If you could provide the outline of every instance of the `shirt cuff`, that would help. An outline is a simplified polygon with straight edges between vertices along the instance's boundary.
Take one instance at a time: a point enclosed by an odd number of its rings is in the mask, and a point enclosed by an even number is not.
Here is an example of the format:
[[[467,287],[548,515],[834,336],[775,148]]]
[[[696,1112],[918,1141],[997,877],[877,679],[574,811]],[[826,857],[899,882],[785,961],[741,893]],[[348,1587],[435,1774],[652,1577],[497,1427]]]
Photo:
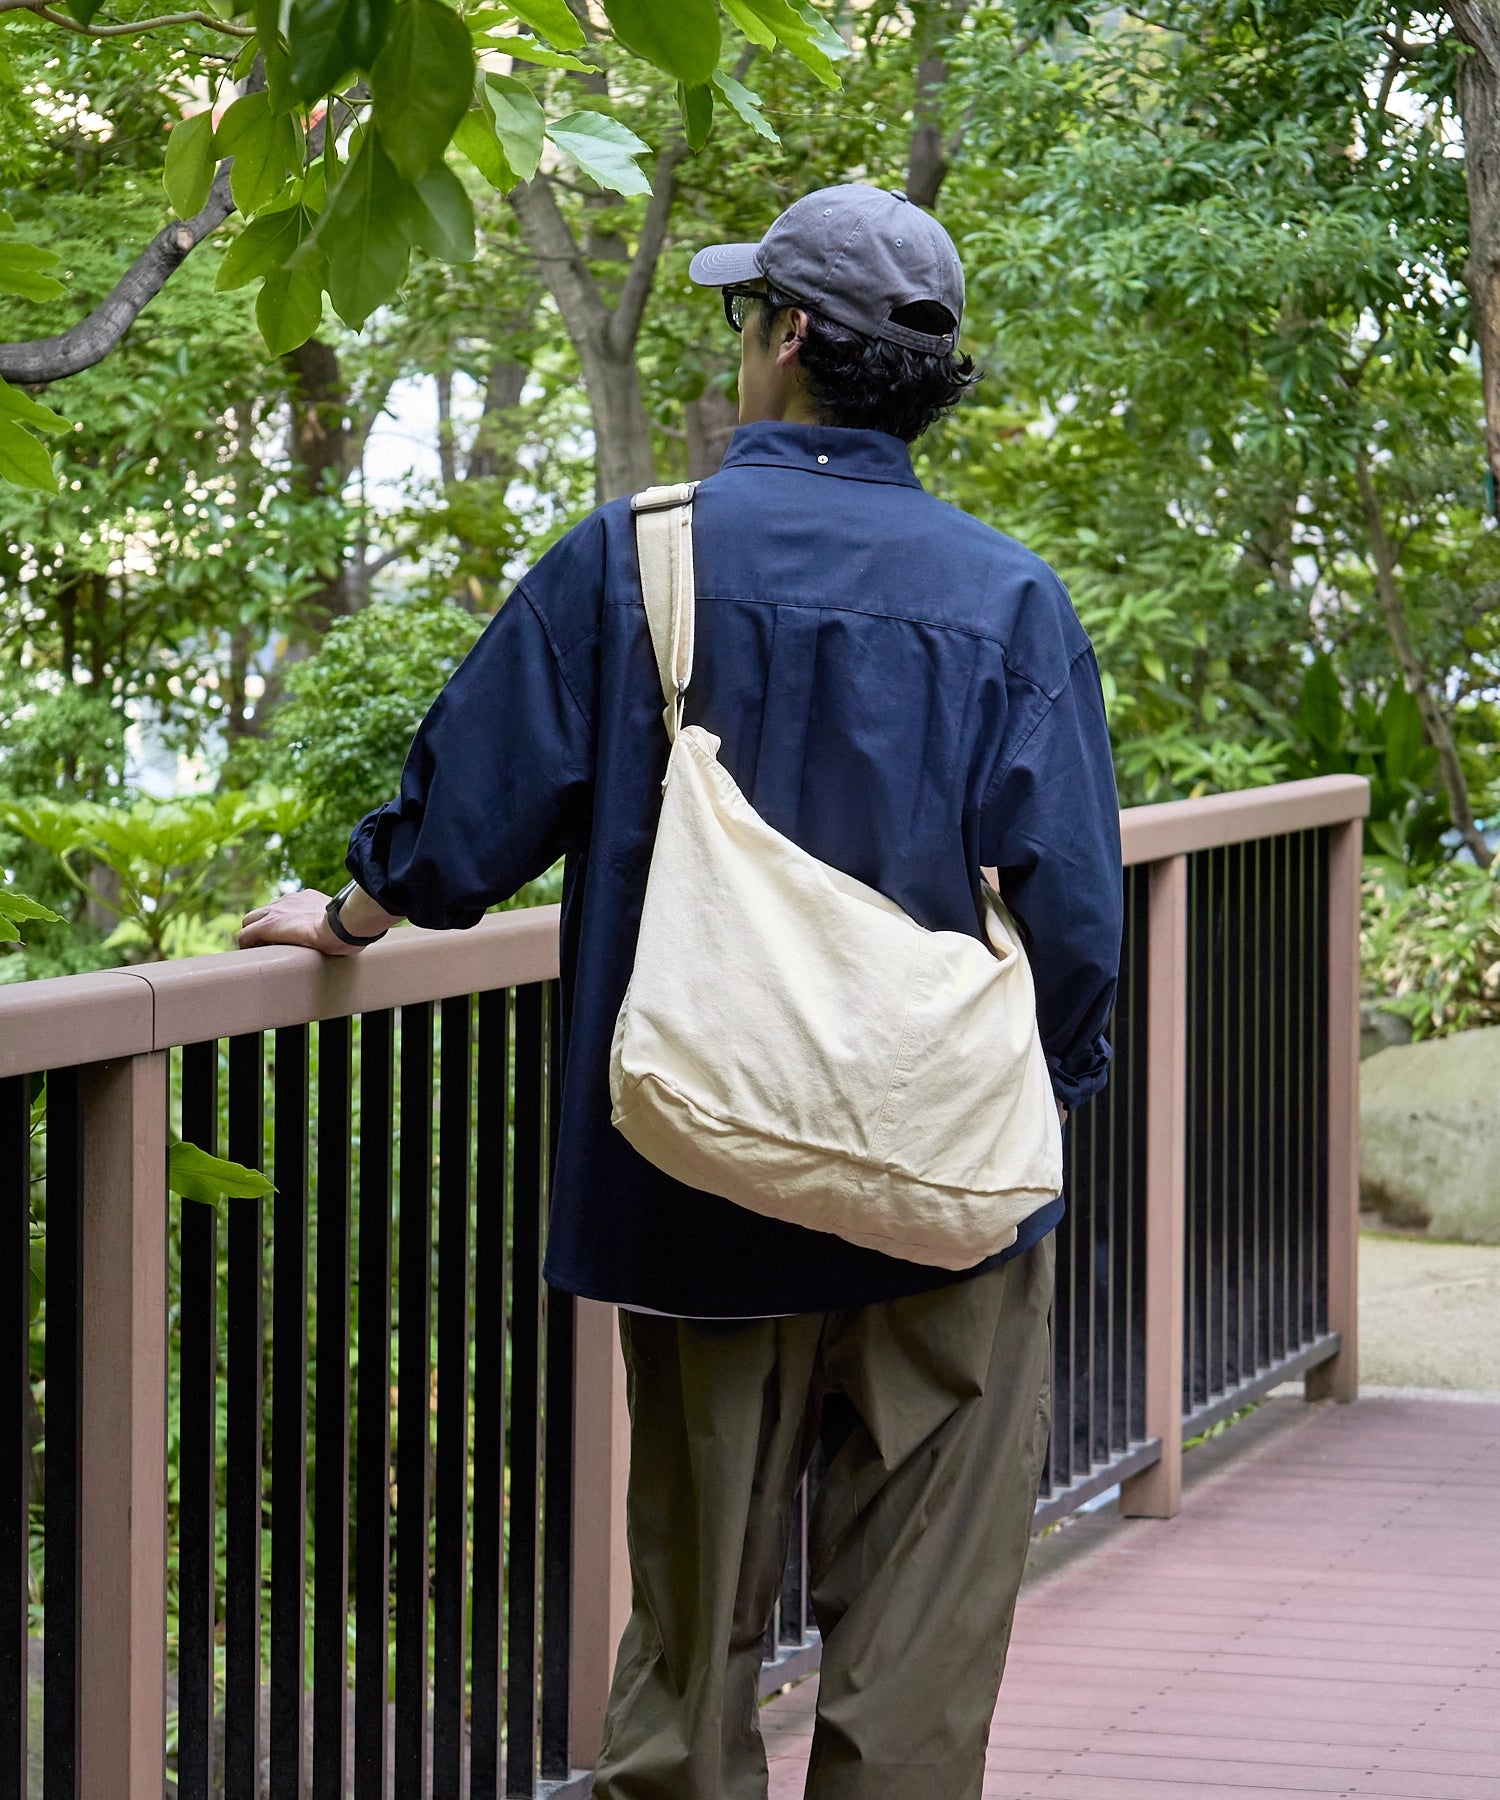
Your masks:
[[[1107,1083],[1113,1051],[1107,1040],[1101,1036],[1081,1054],[1064,1059],[1049,1054],[1046,1058],[1055,1096],[1071,1112],[1101,1090]]]

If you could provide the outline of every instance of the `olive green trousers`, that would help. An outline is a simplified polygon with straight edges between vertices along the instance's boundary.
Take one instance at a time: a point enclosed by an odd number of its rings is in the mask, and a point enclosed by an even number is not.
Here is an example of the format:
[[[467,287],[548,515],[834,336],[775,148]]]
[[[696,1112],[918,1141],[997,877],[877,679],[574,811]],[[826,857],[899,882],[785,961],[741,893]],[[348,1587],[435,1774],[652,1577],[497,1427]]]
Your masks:
[[[823,1642],[817,1716],[806,1793],[810,1800],[977,1800],[1049,1428],[1052,1238],[995,1270],[934,1292],[847,1311],[740,1322],[703,1322],[621,1313],[632,1429],[627,1517],[634,1607],[621,1641],[594,1790],[597,1800],[765,1800],[769,1775],[758,1723],[757,1672],[787,1550],[791,1498],[818,1442],[827,1460],[810,1523],[811,1602]]]

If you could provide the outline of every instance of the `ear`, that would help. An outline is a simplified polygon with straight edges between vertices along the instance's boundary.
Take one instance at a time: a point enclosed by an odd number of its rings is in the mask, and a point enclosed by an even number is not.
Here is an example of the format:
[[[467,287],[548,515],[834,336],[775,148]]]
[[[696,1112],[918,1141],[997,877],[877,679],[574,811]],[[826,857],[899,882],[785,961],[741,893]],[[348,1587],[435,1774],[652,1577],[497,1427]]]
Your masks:
[[[806,312],[802,308],[793,307],[787,309],[781,314],[780,339],[776,349],[776,360],[779,367],[785,367],[797,361],[806,338],[808,320]]]

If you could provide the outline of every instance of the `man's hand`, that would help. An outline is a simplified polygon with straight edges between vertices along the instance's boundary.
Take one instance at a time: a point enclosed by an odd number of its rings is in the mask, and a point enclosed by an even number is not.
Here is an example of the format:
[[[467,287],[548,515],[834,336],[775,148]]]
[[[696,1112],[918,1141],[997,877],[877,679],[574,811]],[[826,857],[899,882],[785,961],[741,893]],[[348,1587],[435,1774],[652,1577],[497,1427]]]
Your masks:
[[[328,925],[325,911],[331,897],[310,888],[282,895],[269,906],[253,909],[245,915],[238,939],[239,948],[249,948],[286,944],[309,948],[329,956],[350,956],[359,954],[359,948],[341,942]]]
[[[1068,1109],[1061,1100],[1056,1100],[1057,1109],[1059,1117],[1060,1125],[1065,1127],[1068,1116]]]

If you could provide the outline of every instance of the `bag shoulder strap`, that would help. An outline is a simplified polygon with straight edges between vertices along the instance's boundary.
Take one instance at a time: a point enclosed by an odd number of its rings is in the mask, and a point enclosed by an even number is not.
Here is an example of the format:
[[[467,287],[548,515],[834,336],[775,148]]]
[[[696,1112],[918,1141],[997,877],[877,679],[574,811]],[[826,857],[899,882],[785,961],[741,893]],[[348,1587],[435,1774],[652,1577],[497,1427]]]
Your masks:
[[[674,742],[681,725],[684,696],[692,676],[694,646],[695,594],[692,530],[692,503],[696,482],[650,488],[632,497],[643,599],[665,702],[663,717],[669,741]]]

